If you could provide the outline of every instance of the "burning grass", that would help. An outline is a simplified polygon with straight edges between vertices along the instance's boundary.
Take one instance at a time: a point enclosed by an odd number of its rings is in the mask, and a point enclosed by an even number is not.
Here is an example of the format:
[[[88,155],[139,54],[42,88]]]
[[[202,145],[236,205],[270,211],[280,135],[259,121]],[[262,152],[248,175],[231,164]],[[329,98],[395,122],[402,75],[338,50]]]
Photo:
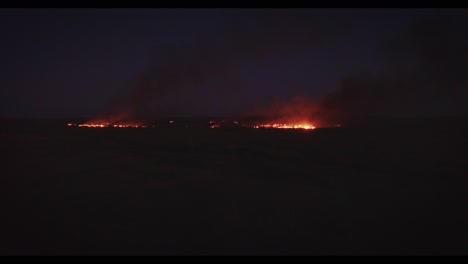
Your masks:
[[[303,129],[308,130],[317,128],[316,126],[309,122],[262,122],[232,121],[221,120],[221,121],[211,120],[206,123],[206,127],[213,128],[240,127],[246,128],[250,128],[277,129]],[[150,125],[150,122],[120,122],[116,123],[104,122],[87,122],[85,123],[68,123],[67,126],[69,127],[92,128],[153,128],[157,127],[154,123]],[[175,121],[172,120],[165,124],[173,127],[175,125]],[[161,126],[162,124],[157,125]]]
[[[256,125],[252,128],[265,128],[284,129],[315,129],[315,125],[314,127],[312,124],[304,123],[300,124],[302,123],[274,123],[272,124],[264,124]]]
[[[67,126],[72,127],[96,128],[148,128],[149,126],[143,123],[133,122],[119,122],[115,123],[105,122],[94,122],[90,121],[85,123],[80,124],[72,123],[68,123]]]

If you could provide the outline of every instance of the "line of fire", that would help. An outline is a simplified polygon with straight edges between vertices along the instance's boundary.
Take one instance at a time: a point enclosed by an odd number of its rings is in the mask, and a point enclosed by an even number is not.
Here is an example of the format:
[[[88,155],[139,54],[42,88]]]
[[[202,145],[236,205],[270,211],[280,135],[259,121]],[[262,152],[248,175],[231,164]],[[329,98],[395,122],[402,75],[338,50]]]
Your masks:
[[[126,122],[114,122],[116,123],[90,121],[82,123],[68,123],[67,127],[88,128],[136,128],[143,129],[167,127],[203,127],[215,129],[224,128],[241,128],[264,129],[292,129],[313,130],[319,127],[309,121],[294,122],[282,121],[258,121],[235,119],[237,120],[229,119],[223,119],[215,120],[217,119],[206,120],[188,121],[187,119],[175,120],[154,121]],[[340,127],[341,125],[337,124],[332,126],[319,126],[321,127]]]

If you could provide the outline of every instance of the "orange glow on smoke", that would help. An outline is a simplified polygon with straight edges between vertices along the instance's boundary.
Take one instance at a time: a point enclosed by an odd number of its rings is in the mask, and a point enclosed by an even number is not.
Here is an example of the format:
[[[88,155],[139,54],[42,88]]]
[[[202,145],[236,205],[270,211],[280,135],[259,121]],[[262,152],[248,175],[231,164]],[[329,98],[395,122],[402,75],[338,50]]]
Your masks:
[[[288,100],[280,100],[276,99],[268,106],[257,105],[251,112],[252,115],[262,117],[263,121],[254,122],[250,127],[257,128],[280,129],[299,129],[312,130],[321,125],[317,123],[316,114],[318,110],[318,104],[315,102],[310,100],[306,97],[302,96],[297,96]]]

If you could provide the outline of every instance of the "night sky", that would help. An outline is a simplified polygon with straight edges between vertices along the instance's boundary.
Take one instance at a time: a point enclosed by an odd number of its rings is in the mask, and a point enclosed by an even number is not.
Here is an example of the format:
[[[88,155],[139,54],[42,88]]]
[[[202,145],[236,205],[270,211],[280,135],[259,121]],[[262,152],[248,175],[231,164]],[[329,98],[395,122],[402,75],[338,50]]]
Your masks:
[[[396,92],[395,100],[385,101],[388,105],[399,105],[400,98],[404,107],[398,114],[467,114],[466,99],[467,18],[466,10],[434,9],[1,9],[0,14],[0,54],[2,62],[0,74],[0,117],[12,118],[63,118],[92,117],[117,105],[128,104],[142,112],[157,115],[200,116],[236,115],[260,104],[268,104],[275,99],[287,100],[298,95],[318,101],[342,89],[343,79],[352,76],[399,79],[406,75],[413,83],[403,90],[397,81],[394,86],[382,88],[377,84],[375,89],[385,89]],[[371,100],[378,102],[379,98],[374,96]],[[383,98],[393,98],[384,93]]]
[[[0,179],[0,255],[58,255],[62,256],[135,255],[319,255],[417,255],[466,255],[468,251],[468,166],[468,9],[316,9],[152,8],[41,9],[0,9],[0,156],[2,172]]]

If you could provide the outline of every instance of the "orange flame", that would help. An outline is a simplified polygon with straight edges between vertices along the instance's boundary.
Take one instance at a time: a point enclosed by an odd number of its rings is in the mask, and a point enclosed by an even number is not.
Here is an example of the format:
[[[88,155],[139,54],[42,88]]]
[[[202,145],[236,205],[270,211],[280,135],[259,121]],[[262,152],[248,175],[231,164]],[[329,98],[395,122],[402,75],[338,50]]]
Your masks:
[[[315,126],[311,124],[307,123],[289,123],[291,124],[285,123],[275,123],[271,124],[263,124],[255,125],[254,128],[265,128],[284,129],[304,129],[308,130],[309,129],[315,129]]]
[[[146,125],[139,123],[130,123],[122,122],[110,124],[112,123],[108,122],[91,121],[81,124],[74,124],[70,123],[66,125],[69,126],[74,126],[90,128],[111,128],[109,127],[116,128],[147,128],[147,125]]]

